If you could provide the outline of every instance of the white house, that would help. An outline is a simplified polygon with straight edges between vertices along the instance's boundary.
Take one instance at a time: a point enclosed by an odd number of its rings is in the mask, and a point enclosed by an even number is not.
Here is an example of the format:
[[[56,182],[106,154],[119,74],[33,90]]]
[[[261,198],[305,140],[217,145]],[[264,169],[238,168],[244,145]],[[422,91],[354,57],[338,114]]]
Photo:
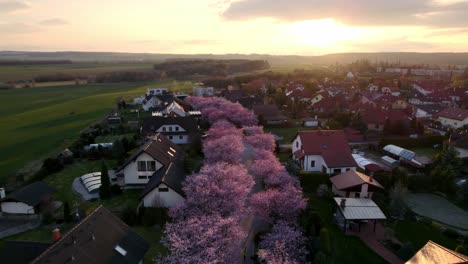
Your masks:
[[[468,109],[456,108],[447,108],[437,113],[437,121],[439,121],[443,126],[451,128],[460,128],[466,125],[468,125]]]
[[[300,164],[301,168],[307,171],[314,172],[321,172],[329,174],[336,174],[345,172],[351,170],[355,170],[357,165],[352,155],[350,146],[348,144],[345,134],[343,130],[319,130],[317,131],[299,131],[292,142],[292,147],[293,159]]]
[[[414,109],[413,112],[414,116],[419,119],[423,118],[430,118],[437,114],[439,112],[444,109],[442,106],[436,105],[414,105],[413,108]]]
[[[55,192],[55,189],[43,182],[39,181],[40,182],[35,182],[19,189],[8,195],[0,200],[2,213],[11,214],[36,214],[40,213],[41,209],[46,206],[50,204],[52,201],[51,195]],[[0,192],[2,196],[3,196],[3,192]]]
[[[181,151],[177,146],[161,134],[156,134],[153,139],[148,141],[142,146],[117,170],[115,174],[118,184],[125,188],[144,188],[143,192],[140,197],[142,205],[146,207],[173,207],[181,203],[184,199],[184,195],[182,189],[182,183],[185,179],[184,166]]]
[[[141,129],[141,133],[147,137],[151,137],[157,134],[163,134],[171,141],[176,144],[188,144],[192,142],[197,138],[198,132],[198,125],[196,119],[192,116],[178,116],[171,115],[167,116],[155,116],[148,118],[144,120]]]
[[[194,86],[192,90],[193,96],[203,96],[207,97],[214,96],[215,94],[214,87],[198,86],[195,87]]]
[[[309,117],[303,118],[303,125],[306,127],[318,127],[319,125],[319,120],[316,115],[315,118]]]
[[[382,87],[381,91],[384,93],[387,93],[392,95],[393,96],[400,96],[401,92],[400,94],[400,89],[397,87]]]
[[[147,91],[146,95],[160,95],[166,93],[168,93],[168,89],[166,88],[148,88]]]
[[[185,195],[182,189],[182,183],[185,179],[184,166],[182,159],[176,159],[170,163],[168,169],[159,171],[153,175],[150,181],[145,188],[140,198],[144,207],[164,207],[169,208],[174,207],[182,203],[185,199]]]
[[[352,170],[351,171],[345,172],[330,178],[330,180],[332,183],[332,192],[337,195],[342,197],[357,198],[371,198],[374,192],[384,190],[383,186],[374,179],[373,176],[369,176]]]

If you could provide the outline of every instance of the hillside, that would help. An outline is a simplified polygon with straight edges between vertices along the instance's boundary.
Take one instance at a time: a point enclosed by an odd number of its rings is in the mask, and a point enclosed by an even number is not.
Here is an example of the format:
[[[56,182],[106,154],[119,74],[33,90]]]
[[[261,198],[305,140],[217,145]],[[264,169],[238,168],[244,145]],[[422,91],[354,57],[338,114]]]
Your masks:
[[[398,62],[414,64],[443,64],[468,65],[468,52],[464,53],[427,53],[405,52],[356,53],[341,53],[316,56],[273,55],[259,54],[226,54],[222,55],[204,54],[168,54],[146,53],[127,53],[105,52],[33,52],[11,51],[0,51],[0,61],[9,60],[70,60],[76,62],[91,62],[95,61],[108,62],[161,62],[174,59],[210,59],[223,60],[238,59],[261,60],[266,60],[272,65],[297,64],[314,64],[327,65],[337,63],[348,63],[360,59],[368,59],[372,61],[379,61]]]

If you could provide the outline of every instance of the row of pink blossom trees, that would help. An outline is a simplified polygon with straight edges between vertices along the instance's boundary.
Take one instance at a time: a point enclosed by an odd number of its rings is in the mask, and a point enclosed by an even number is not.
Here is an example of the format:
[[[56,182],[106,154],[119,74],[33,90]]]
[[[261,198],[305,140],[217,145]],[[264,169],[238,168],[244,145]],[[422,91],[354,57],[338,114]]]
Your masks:
[[[171,252],[170,256],[165,260],[171,263],[237,263],[241,254],[242,243],[247,235],[240,225],[241,217],[246,213],[246,202],[254,184],[254,180],[245,167],[241,164],[244,147],[242,130],[237,128],[242,126],[257,123],[254,115],[239,105],[217,98],[209,98],[191,97],[187,100],[196,108],[201,110],[203,118],[211,124],[211,128],[207,131],[208,137],[203,141],[204,165],[198,173],[188,176],[183,186],[186,197],[185,201],[181,206],[169,211],[173,221],[166,225],[165,235],[165,242]]]
[[[240,104],[217,98],[188,97],[186,100],[202,112],[202,118],[211,123],[211,128],[207,131],[208,137],[203,141],[204,164],[199,173],[188,176],[183,187],[187,199],[181,206],[170,211],[173,221],[166,226],[165,242],[172,254],[166,259],[172,263],[234,263],[239,261],[242,245],[247,235],[240,225],[241,217],[249,210],[272,225],[271,232],[261,239],[258,255],[268,263],[304,263],[306,258],[305,239],[297,224],[297,220],[306,203],[298,182],[290,176],[273,153],[276,145],[272,135],[264,133],[263,128],[256,126],[257,121],[252,112],[244,108]],[[252,188],[255,183],[252,174],[262,186],[261,191],[252,194]],[[245,168],[242,162],[253,157],[253,161]]]
[[[298,218],[301,212],[305,209],[306,203],[297,179],[291,177],[276,157],[273,152],[275,148],[275,142],[272,135],[263,133],[263,129],[256,127],[244,129],[245,137],[245,141],[254,147],[254,161],[249,168],[251,174],[262,182],[264,190],[256,193],[250,197],[249,203],[253,211],[273,226],[271,232],[264,236],[259,246],[258,256],[268,263],[306,263],[307,251],[305,245],[305,239],[298,225]]]

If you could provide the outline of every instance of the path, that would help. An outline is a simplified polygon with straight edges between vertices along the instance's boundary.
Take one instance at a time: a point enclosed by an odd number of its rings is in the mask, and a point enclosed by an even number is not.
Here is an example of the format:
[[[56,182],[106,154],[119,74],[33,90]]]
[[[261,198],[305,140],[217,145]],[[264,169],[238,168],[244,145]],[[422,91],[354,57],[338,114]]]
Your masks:
[[[468,234],[468,212],[456,206],[444,198],[437,195],[425,193],[412,193],[407,195],[405,201],[412,211],[419,215],[430,218],[447,225],[458,229],[462,233]]]
[[[373,225],[369,222],[368,224],[361,226],[361,232],[352,232],[348,231],[348,234],[359,237],[366,245],[383,258],[388,262],[392,264],[401,264],[405,262],[402,260],[391,251],[388,249],[381,243],[378,241],[384,239],[384,234],[385,230],[383,225],[381,223],[377,223],[375,233],[373,230]]]

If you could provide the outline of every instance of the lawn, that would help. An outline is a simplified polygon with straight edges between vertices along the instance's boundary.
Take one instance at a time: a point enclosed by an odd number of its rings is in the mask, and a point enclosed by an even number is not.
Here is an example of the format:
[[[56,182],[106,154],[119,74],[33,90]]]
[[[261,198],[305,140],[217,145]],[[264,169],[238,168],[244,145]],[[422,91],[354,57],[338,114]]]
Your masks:
[[[78,137],[81,130],[110,113],[118,97],[125,97],[130,98],[144,93],[148,87],[155,86],[166,87],[174,91],[186,91],[192,88],[193,83],[187,82],[165,81],[167,82],[143,83],[97,84],[47,87],[23,89],[0,90],[0,132],[0,183],[5,182],[8,177],[26,165],[34,163],[34,168],[41,164],[41,160],[46,157],[54,155],[66,147]]]
[[[439,148],[412,148],[411,150],[415,152],[418,155],[430,157],[432,158],[439,153],[440,153],[441,149]]]
[[[163,229],[157,225],[152,227],[136,226],[132,228],[148,242],[150,243],[150,247],[144,258],[144,263],[153,263],[155,258],[160,255],[168,255],[168,249],[160,242],[163,234]]]
[[[291,142],[298,131],[307,130],[313,130],[310,128],[308,128],[300,126],[300,127],[279,128],[273,128],[269,127],[265,128],[265,132],[268,132],[283,137],[283,140],[279,141],[278,142],[278,143],[283,144],[291,144]]]
[[[0,66],[0,82],[3,82],[19,80],[30,80],[38,76],[44,75],[67,74],[77,74],[84,75],[107,72],[112,72],[134,70],[150,70],[153,68],[153,64],[134,63],[74,63],[70,64],[57,64],[35,65],[24,65],[4,66]]]
[[[418,222],[404,220],[406,221],[398,221],[391,226],[394,230],[397,238],[400,242],[404,243],[410,241],[413,245],[415,250],[419,250],[421,248],[430,240],[450,249],[455,250],[457,243],[455,240],[449,238],[444,235],[437,229],[430,225]]]

